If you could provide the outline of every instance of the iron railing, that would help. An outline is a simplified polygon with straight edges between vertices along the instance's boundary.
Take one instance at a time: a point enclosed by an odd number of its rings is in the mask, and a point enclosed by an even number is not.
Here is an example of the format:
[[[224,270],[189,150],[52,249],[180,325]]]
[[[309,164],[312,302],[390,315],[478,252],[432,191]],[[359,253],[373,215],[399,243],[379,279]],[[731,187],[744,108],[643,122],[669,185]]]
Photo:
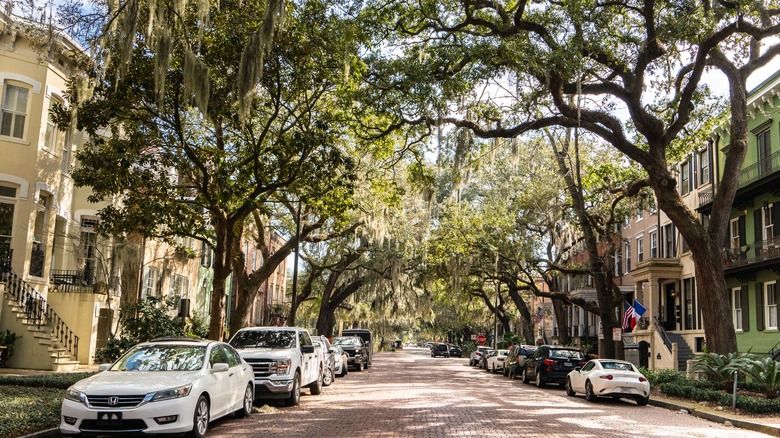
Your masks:
[[[741,170],[738,179],[738,188],[742,188],[763,178],[776,172],[780,171],[780,151],[776,151],[767,158],[756,162],[746,167]],[[712,203],[717,192],[713,185],[698,192],[698,206],[704,206]]]
[[[29,275],[37,277],[43,277],[44,273],[45,253],[40,247],[40,245],[34,244],[31,251],[29,271]]]
[[[51,281],[55,290],[62,292],[93,293],[95,280],[92,270],[51,270]]]
[[[653,323],[656,329],[659,333],[665,345],[668,349],[670,353],[672,350],[672,343],[666,331],[663,327],[658,321],[657,317],[653,317]]]
[[[14,300],[23,310],[28,321],[39,327],[48,325],[51,329],[51,335],[54,340],[61,344],[64,348],[76,358],[78,357],[78,346],[79,338],[75,334],[65,323],[59,315],[49,306],[44,297],[31,286],[10,270],[4,277],[7,287],[7,291]]]
[[[775,238],[755,242],[738,248],[729,248],[724,251],[724,266],[727,268],[732,268],[769,260],[774,260],[780,258],[780,236]]]
[[[0,245],[0,274],[4,274],[10,272],[11,272],[11,266],[12,256],[13,250],[6,246]]]

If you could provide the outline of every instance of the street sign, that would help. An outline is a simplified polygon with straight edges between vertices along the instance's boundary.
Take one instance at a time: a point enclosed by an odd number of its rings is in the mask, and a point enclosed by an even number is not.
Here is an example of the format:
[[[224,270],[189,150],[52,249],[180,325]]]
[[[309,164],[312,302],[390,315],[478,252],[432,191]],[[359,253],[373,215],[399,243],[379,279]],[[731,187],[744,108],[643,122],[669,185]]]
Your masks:
[[[622,329],[620,328],[613,328],[613,341],[621,341],[622,339]]]
[[[477,335],[475,334],[471,334],[470,336],[470,340],[476,341],[477,339]]]
[[[477,339],[478,344],[485,344],[487,341],[487,339],[485,335],[479,335],[478,334]]]

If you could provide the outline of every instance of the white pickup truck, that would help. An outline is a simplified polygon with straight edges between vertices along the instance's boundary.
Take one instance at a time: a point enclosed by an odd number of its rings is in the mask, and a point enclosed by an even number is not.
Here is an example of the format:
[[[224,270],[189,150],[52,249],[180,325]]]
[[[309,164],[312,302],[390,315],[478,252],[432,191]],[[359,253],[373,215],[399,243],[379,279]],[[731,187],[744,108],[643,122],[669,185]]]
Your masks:
[[[295,327],[252,327],[238,330],[229,342],[239,353],[242,358],[253,367],[254,375],[255,399],[284,399],[287,406],[299,405],[301,387],[308,387],[312,395],[318,395],[322,392],[324,366],[318,353],[317,355],[309,333],[306,329]]]

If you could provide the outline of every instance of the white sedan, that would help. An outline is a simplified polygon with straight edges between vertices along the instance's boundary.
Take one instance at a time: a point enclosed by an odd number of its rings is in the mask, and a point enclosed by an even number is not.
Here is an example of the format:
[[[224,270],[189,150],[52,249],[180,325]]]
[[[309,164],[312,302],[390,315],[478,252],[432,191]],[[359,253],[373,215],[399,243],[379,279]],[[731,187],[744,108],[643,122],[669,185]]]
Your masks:
[[[629,362],[611,359],[595,359],[590,361],[582,367],[576,368],[568,374],[566,384],[566,394],[573,397],[578,393],[584,393],[587,400],[594,401],[601,396],[607,396],[615,398],[627,398],[635,400],[639,406],[647,405],[650,397],[650,385],[646,378]]]
[[[211,420],[233,413],[240,417],[248,416],[253,410],[254,384],[253,370],[230,345],[221,342],[180,338],[163,338],[134,346],[113,364],[100,365],[100,373],[75,383],[67,391],[62,404],[60,430],[63,435],[118,433],[178,434],[187,433],[197,438],[205,436]]]
[[[509,353],[509,349],[498,349],[496,353],[492,355],[487,358],[487,367],[486,369],[496,374],[499,370],[503,372],[505,361]]]

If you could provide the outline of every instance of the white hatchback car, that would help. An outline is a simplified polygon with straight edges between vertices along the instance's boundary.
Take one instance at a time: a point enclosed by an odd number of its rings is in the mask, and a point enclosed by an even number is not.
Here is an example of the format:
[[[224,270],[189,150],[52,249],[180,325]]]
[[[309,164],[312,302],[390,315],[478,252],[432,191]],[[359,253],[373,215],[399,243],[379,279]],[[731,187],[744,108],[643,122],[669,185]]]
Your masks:
[[[640,373],[632,363],[624,361],[611,359],[594,359],[570,372],[567,377],[566,384],[566,394],[573,397],[577,393],[584,393],[587,400],[594,401],[601,396],[617,398],[627,398],[635,400],[638,405],[643,406],[648,404],[650,396],[650,385],[646,378]]]
[[[498,349],[495,354],[488,357],[487,360],[487,370],[496,373],[499,371],[503,371],[505,364],[506,359],[509,353],[509,349]]]
[[[99,366],[102,372],[77,382],[68,389],[62,404],[60,430],[65,435],[117,433],[187,433],[198,438],[205,436],[210,421],[234,412],[239,418],[249,415],[253,410],[254,384],[253,370],[230,345],[222,342],[182,338],[162,338],[134,346],[114,363]]]

